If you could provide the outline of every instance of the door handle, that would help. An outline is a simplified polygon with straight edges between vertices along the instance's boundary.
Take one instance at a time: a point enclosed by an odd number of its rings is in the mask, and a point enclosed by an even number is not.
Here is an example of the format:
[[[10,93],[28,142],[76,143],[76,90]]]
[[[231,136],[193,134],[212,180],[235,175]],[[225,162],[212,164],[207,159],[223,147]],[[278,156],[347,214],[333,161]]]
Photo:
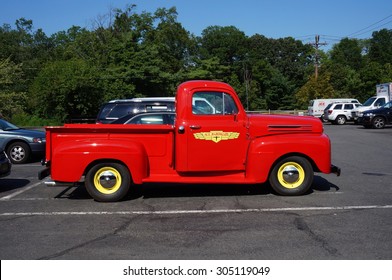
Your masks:
[[[202,127],[199,125],[190,125],[190,128],[193,129],[199,129]]]

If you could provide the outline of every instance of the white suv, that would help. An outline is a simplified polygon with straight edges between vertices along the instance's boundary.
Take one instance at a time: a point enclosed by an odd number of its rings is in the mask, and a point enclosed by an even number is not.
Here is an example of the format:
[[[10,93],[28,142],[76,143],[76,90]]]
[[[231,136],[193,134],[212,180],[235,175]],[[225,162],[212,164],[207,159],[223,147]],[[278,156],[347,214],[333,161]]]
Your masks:
[[[356,108],[360,106],[362,104],[354,103],[332,103],[327,106],[324,111],[324,117],[323,115],[324,120],[329,121],[333,123],[341,125],[345,124],[348,120],[352,120],[352,118],[351,111]]]

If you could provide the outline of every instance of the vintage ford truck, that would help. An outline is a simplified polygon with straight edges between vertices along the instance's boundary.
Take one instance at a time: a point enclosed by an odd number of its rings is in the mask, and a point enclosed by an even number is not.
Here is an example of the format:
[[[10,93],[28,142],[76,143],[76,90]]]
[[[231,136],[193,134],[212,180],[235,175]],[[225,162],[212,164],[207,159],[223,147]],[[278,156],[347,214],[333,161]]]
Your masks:
[[[200,80],[184,82],[178,87],[176,95],[176,118],[174,124],[67,124],[57,127],[46,127],[46,157],[43,163],[47,166],[39,174],[40,180],[50,175],[54,183],[74,183],[83,181],[88,192],[95,200],[105,202],[119,201],[126,196],[132,185],[150,182],[209,184],[255,184],[269,182],[273,190],[279,195],[300,195],[308,192],[312,184],[314,172],[333,173],[340,175],[340,168],[331,164],[331,152],[330,139],[323,131],[323,126],[320,120],[312,117],[275,115],[249,114],[245,112],[237,95],[232,87],[222,82]],[[214,110],[197,107],[195,100],[205,100],[214,107]]]

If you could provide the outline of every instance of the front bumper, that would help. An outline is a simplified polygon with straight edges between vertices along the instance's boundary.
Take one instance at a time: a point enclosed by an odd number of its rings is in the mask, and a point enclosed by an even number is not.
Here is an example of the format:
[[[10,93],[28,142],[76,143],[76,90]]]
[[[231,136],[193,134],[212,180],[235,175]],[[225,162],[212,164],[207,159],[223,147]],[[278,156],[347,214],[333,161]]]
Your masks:
[[[44,154],[45,152],[46,142],[42,142],[44,143],[30,143],[29,145],[32,153],[35,154]]]
[[[335,175],[340,176],[341,172],[341,169],[338,167],[334,165],[331,165],[330,173],[337,174]]]

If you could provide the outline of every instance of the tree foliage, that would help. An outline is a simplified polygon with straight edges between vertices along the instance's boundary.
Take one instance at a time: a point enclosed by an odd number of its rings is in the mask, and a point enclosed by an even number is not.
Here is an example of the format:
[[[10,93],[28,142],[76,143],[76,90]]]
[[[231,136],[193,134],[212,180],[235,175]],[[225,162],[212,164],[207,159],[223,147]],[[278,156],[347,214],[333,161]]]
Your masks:
[[[246,109],[250,110],[281,109],[305,109],[311,98],[352,97],[363,101],[374,94],[376,83],[392,82],[392,30],[383,29],[373,33],[371,38],[364,40],[344,38],[327,52],[319,51],[320,63],[318,79],[314,75],[315,51],[312,46],[290,37],[274,39],[258,34],[249,37],[235,26],[207,26],[199,36],[193,35],[178,22],[176,8],[159,8],[153,13],[145,12],[137,13],[135,4],[122,9],[114,8],[96,19],[93,28],[89,29],[73,26],[66,30],[62,30],[48,37],[42,29],[35,29],[32,21],[24,18],[18,19],[13,27],[7,23],[0,27],[0,95],[2,99],[0,113],[10,118],[18,114],[56,120],[62,122],[70,118],[96,116],[101,104],[112,99],[142,96],[173,96],[179,83],[191,79],[211,79],[230,83],[237,91]]]

